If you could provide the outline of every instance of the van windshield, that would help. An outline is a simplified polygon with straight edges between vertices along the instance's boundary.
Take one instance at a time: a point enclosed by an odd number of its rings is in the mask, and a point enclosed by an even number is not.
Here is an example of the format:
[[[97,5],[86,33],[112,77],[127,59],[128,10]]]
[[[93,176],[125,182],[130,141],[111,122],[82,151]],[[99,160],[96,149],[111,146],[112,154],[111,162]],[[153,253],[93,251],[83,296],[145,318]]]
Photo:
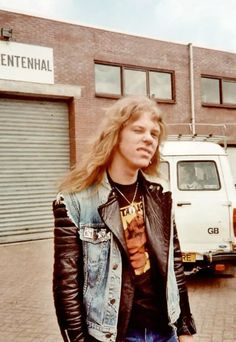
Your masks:
[[[214,161],[180,161],[177,165],[177,170],[178,188],[181,190],[190,190],[188,191],[197,190],[220,190],[220,185],[219,176],[217,171],[217,167]]]

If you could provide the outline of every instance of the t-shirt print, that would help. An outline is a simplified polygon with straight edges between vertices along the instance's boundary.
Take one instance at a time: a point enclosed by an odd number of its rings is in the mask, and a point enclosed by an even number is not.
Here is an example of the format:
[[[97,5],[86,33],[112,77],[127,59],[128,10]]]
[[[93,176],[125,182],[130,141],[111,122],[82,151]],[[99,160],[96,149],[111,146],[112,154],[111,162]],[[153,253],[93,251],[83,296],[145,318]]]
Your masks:
[[[130,261],[136,275],[140,275],[144,273],[149,269],[150,269],[150,265],[149,256],[145,246],[147,241],[145,227],[143,211],[143,202],[141,201],[139,202],[133,202],[132,206],[134,210],[130,210],[130,205],[126,206],[120,208],[120,211],[122,222],[124,229],[124,233],[128,250],[130,255]]]

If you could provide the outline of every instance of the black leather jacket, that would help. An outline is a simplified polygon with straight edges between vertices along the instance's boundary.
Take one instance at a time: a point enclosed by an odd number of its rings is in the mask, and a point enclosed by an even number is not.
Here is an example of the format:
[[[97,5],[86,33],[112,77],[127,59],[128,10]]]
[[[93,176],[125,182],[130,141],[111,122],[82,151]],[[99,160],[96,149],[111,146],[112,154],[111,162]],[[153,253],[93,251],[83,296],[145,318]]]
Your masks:
[[[54,239],[55,243],[55,257],[53,282],[54,300],[58,321],[64,341],[78,342],[87,341],[93,341],[88,336],[84,317],[82,291],[83,286],[82,247],[77,232],[77,228],[72,222],[67,215],[67,211],[63,202],[54,201],[53,206],[55,221]],[[165,284],[167,284],[168,260],[169,243],[170,241],[171,211],[172,201],[170,192],[164,192],[161,186],[155,183],[151,183],[141,176],[142,186],[144,190],[145,204],[145,215],[148,219],[146,223],[147,237],[158,268]],[[190,335],[196,333],[195,325],[190,310],[188,296],[182,262],[182,256],[175,226],[174,227],[174,267],[180,298],[180,306],[181,312],[176,324],[178,335]],[[131,311],[134,293],[133,273],[130,272],[129,263],[125,262],[123,266],[121,299],[120,303],[119,312],[118,332],[116,341],[123,341],[127,328]],[[113,215],[112,209],[118,206],[113,204],[117,201],[115,194],[111,192],[108,202],[99,207],[99,212],[105,223],[118,215]],[[121,253],[125,259],[126,256],[125,251],[124,240],[120,242]]]

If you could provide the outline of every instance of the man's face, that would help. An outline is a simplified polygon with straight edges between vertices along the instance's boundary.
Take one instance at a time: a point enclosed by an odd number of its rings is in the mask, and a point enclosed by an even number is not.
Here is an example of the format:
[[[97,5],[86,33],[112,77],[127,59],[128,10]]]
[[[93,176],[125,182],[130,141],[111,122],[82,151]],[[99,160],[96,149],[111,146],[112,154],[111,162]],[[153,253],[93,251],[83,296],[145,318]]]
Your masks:
[[[160,132],[160,128],[158,124],[154,119],[150,113],[143,113],[134,121],[128,122],[126,126],[122,130],[120,136],[120,141],[117,150],[115,151],[114,158],[118,158],[119,164],[121,167],[136,171],[139,169],[146,168],[149,164],[153,156],[156,151],[158,144],[158,140]]]

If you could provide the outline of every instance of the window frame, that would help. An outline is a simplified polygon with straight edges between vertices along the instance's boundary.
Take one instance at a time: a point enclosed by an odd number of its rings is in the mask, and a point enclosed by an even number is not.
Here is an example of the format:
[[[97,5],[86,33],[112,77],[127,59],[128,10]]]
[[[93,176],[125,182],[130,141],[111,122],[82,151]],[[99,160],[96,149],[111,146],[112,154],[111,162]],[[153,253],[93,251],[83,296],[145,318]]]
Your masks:
[[[230,108],[235,109],[236,107],[236,103],[234,104],[227,103],[223,103],[223,82],[226,81],[234,83],[236,83],[236,78],[226,77],[209,75],[207,74],[201,74],[201,81],[202,79],[202,78],[206,78],[216,80],[220,81],[219,82],[219,97],[220,103],[216,103],[204,102],[202,100],[202,92],[201,95],[201,103],[203,107],[207,107],[224,108]]]
[[[176,99],[175,76],[175,72],[174,70],[155,68],[144,67],[127,64],[122,64],[109,62],[105,62],[100,60],[94,60],[94,87],[96,90],[95,81],[96,83],[95,74],[95,65],[97,64],[118,67],[120,67],[120,84],[121,88],[120,91],[120,95],[111,94],[107,93],[99,93],[95,91],[95,97],[114,99],[118,99],[123,96],[125,96],[125,91],[124,70],[129,70],[140,71],[145,72],[146,76],[146,88],[147,92],[146,96],[151,97],[150,93],[150,89],[149,72],[157,72],[170,74],[171,84],[171,91],[172,99],[165,99],[157,98],[153,97],[153,99],[159,103],[165,103],[172,104],[176,103]]]

